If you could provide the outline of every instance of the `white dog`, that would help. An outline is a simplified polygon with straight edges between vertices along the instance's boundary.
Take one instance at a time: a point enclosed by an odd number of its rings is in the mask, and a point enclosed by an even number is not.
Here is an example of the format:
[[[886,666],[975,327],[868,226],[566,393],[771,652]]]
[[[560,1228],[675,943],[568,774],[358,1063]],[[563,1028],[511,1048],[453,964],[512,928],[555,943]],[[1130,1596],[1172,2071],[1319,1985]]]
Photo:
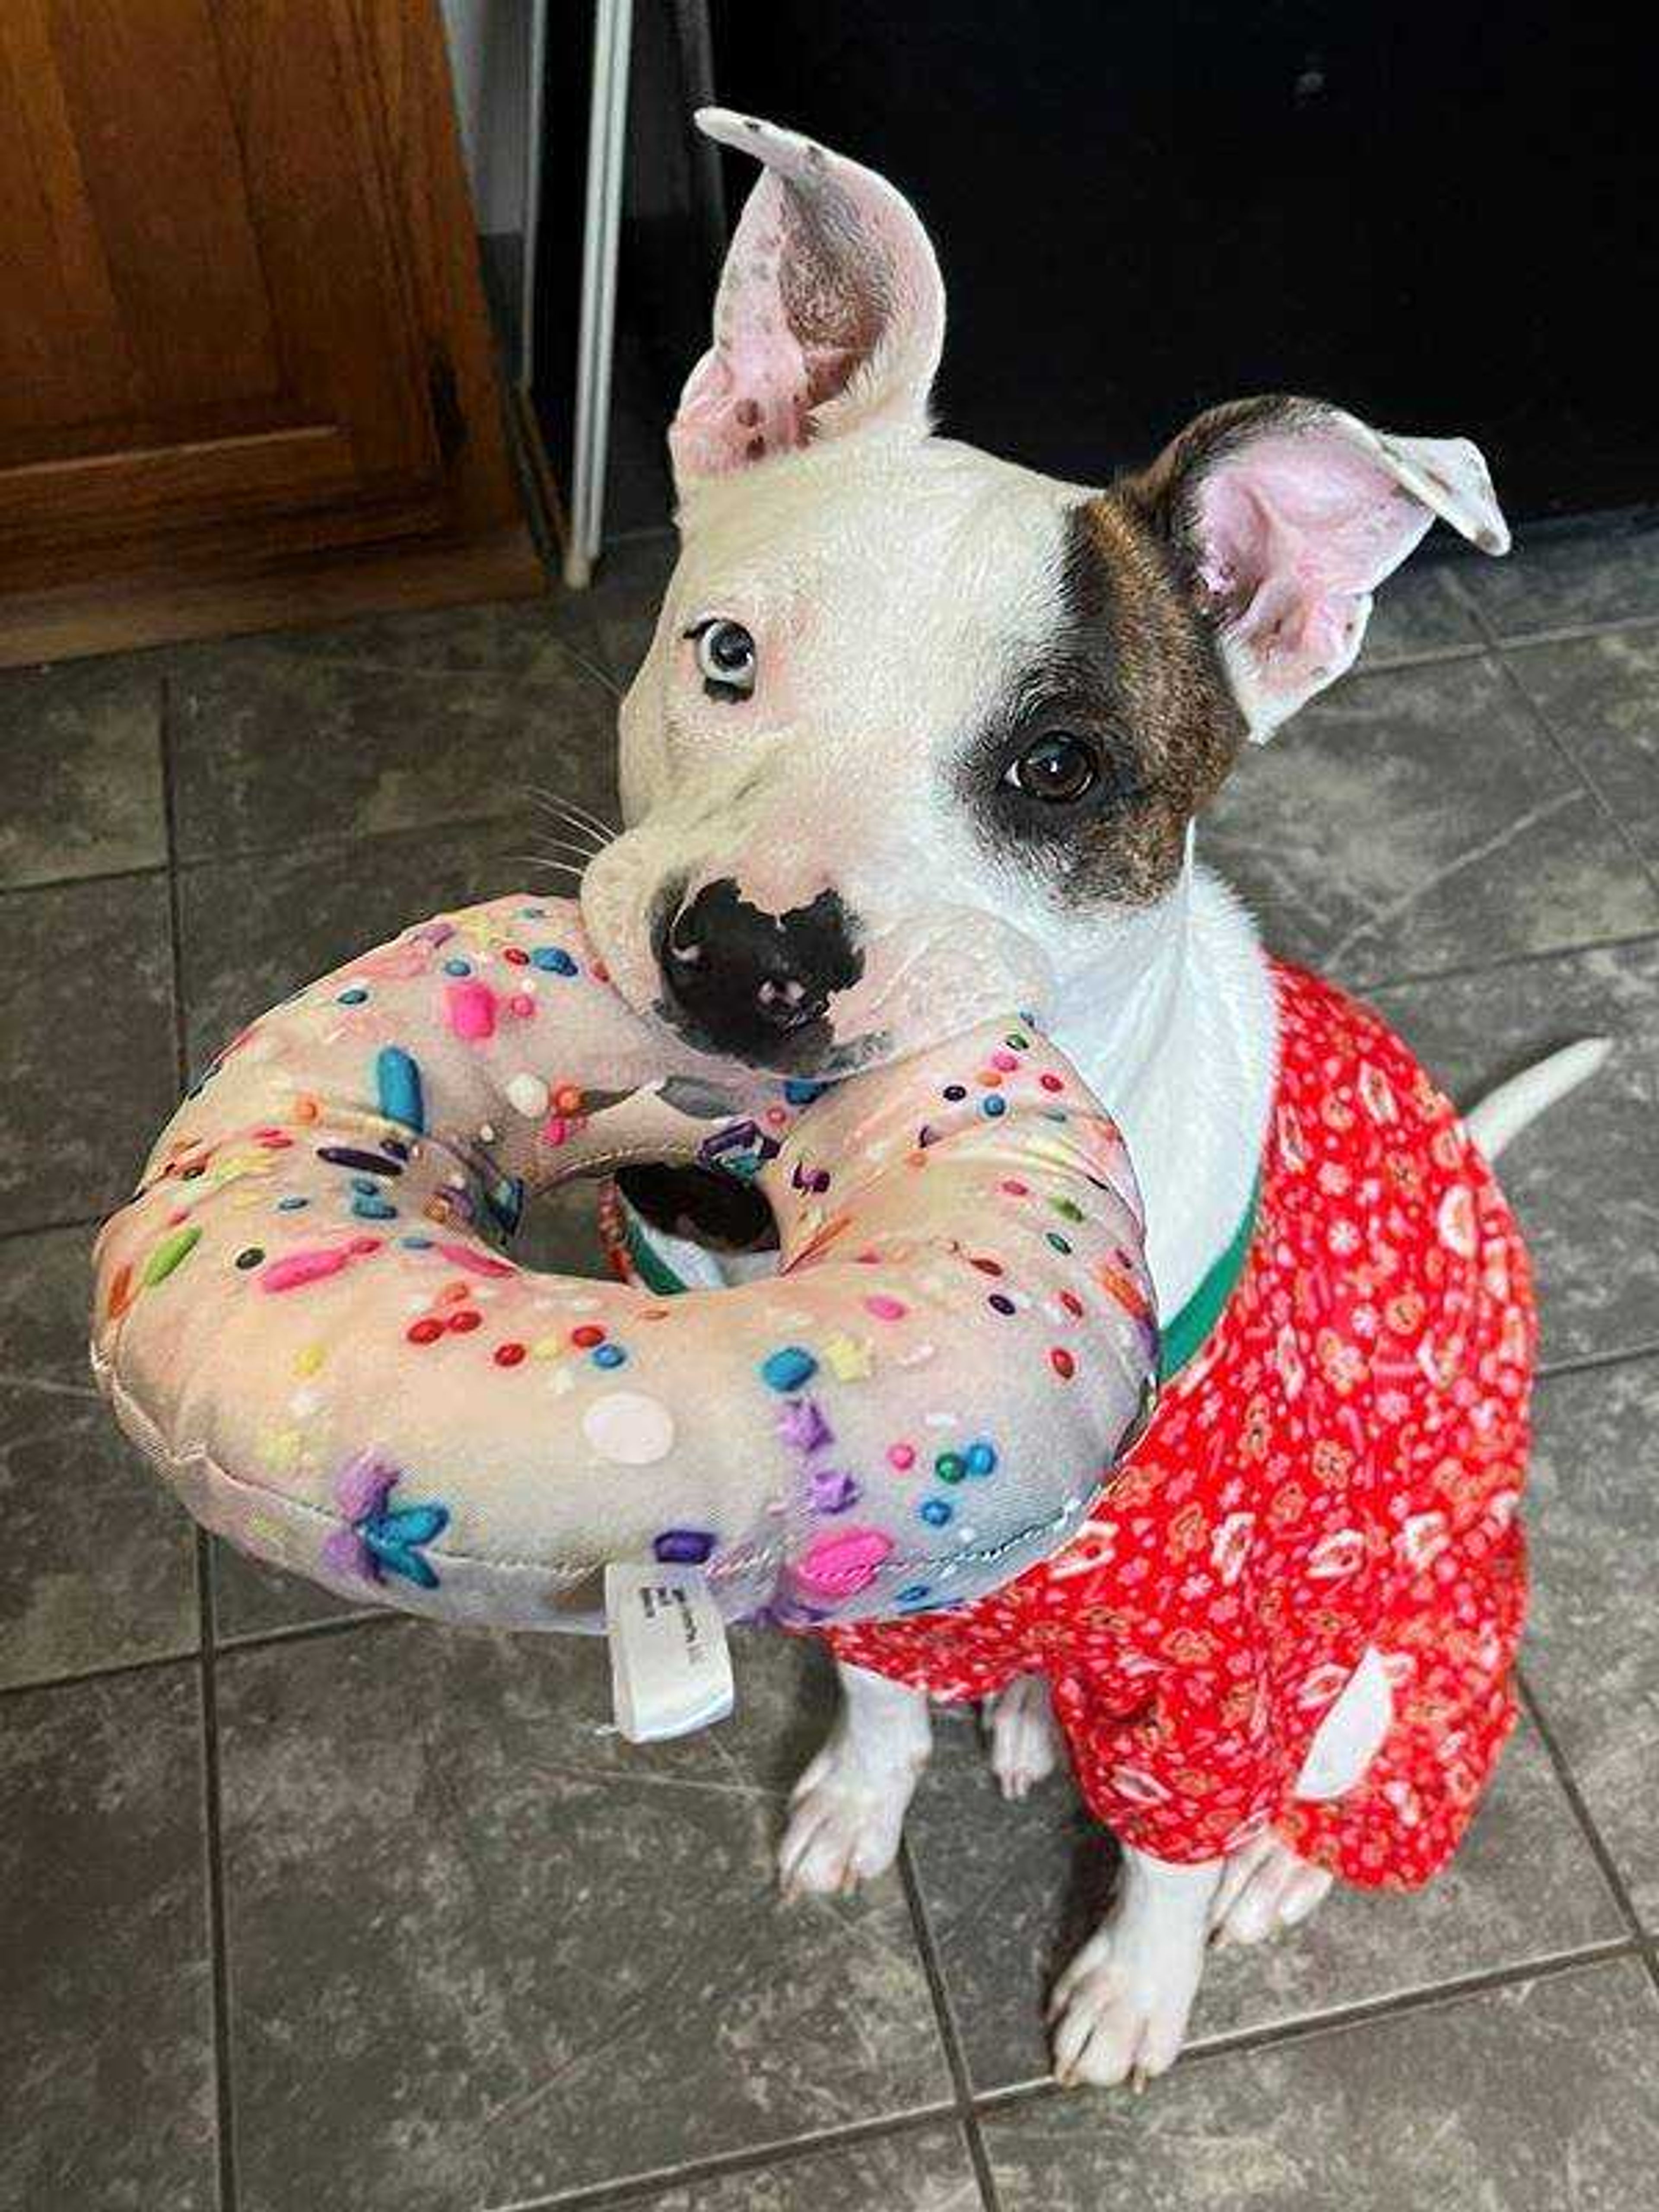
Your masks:
[[[945,329],[945,297],[929,240],[908,204],[878,176],[762,123],[711,112],[702,128],[764,165],[734,238],[718,297],[714,346],[690,378],[672,434],[684,550],[621,723],[623,831],[586,872],[583,910],[621,990],[701,1043],[781,1073],[826,1077],[916,1048],[998,1009],[1030,1005],[1121,1121],[1142,1182],[1159,1310],[1179,1312],[1235,1234],[1251,1200],[1276,1079],[1273,979],[1249,916],[1192,858],[1192,823],[1238,757],[1353,663],[1377,586],[1438,516],[1490,553],[1509,543],[1482,458],[1471,443],[1382,434],[1334,407],[1294,399],[1247,401],[1201,416],[1146,471],[1103,492],[1055,481],[929,434],[928,397]],[[1254,1941],[1309,1913],[1331,1878],[1266,1835],[1197,1866],[1130,1850],[1111,1915],[1066,1971],[1056,1994],[1055,2058],[1063,2078],[1108,2082],[1162,2070],[1178,2051],[1207,1938]],[[832,1892],[890,1864],[930,1733],[924,1693],[847,1667],[840,1719],[798,1789],[781,1863],[790,1887]],[[1006,1792],[1018,1796],[1054,1765],[1060,1744],[1044,1682],[1024,1677],[994,1701],[991,1756]],[[1308,1762],[1338,1787],[1363,1771],[1388,1720],[1387,1685],[1362,1665],[1322,1725]],[[644,1175],[629,1187],[657,1221],[717,1238],[732,1218],[684,1182]],[[1582,1059],[1534,1080],[1524,1113],[1587,1071]],[[719,1279],[685,1243],[660,1240],[688,1278]]]

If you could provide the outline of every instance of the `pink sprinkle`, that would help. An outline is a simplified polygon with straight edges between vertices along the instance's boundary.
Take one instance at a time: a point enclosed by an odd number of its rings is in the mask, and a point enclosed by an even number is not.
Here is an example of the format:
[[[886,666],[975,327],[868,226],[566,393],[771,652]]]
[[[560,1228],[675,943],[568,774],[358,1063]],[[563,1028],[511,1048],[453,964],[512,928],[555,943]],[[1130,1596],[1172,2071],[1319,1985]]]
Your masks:
[[[857,1528],[817,1538],[793,1571],[794,1580],[810,1593],[830,1600],[850,1597],[868,1585],[894,1547],[891,1538],[878,1528]]]
[[[508,1012],[518,1018],[528,1018],[533,1016],[536,1011],[535,1000],[527,994],[520,993],[513,994],[507,1002]]]
[[[254,1141],[263,1148],[270,1150],[290,1149],[293,1139],[280,1129],[267,1127],[254,1132]]]
[[[447,921],[437,920],[420,927],[411,933],[414,938],[437,947],[449,941],[456,933],[454,926]]]
[[[915,1463],[915,1455],[914,1448],[907,1443],[898,1443],[889,1447],[886,1455],[890,1464],[900,1473],[908,1472]]]
[[[380,1249],[381,1240],[377,1237],[367,1236],[352,1238],[346,1249],[352,1257],[367,1256]]]
[[[267,1292],[280,1292],[334,1275],[349,1265],[353,1255],[349,1247],[338,1246],[295,1252],[270,1263],[260,1272],[260,1287]]]
[[[1005,1193],[1013,1197],[1024,1197],[1030,1194],[1030,1187],[1018,1179],[1011,1178],[1003,1180],[999,1188]]]
[[[540,1134],[543,1141],[550,1147],[559,1147],[566,1143],[570,1134],[569,1123],[565,1118],[551,1117],[543,1127]]]
[[[453,1034],[471,1042],[490,1038],[495,1029],[495,1000],[489,986],[476,979],[449,983],[445,991],[446,1018]]]
[[[896,1322],[903,1317],[908,1310],[902,1302],[887,1294],[875,1294],[866,1297],[863,1302],[866,1310],[877,1319],[888,1322]]]
[[[1045,1073],[1039,1078],[1041,1085],[1044,1090],[1056,1094],[1064,1089],[1063,1079],[1057,1075],[1051,1073]]]
[[[511,1276],[518,1271],[510,1264],[471,1247],[458,1243],[439,1243],[434,1247],[441,1255],[453,1265],[475,1273],[493,1278]]]
[[[590,963],[590,971],[595,980],[603,984],[609,983],[611,980],[610,972],[603,961],[596,959]]]
[[[1006,1050],[998,1050],[991,1054],[991,1064],[994,1068],[1006,1073],[1017,1070],[1019,1063],[1016,1055]]]

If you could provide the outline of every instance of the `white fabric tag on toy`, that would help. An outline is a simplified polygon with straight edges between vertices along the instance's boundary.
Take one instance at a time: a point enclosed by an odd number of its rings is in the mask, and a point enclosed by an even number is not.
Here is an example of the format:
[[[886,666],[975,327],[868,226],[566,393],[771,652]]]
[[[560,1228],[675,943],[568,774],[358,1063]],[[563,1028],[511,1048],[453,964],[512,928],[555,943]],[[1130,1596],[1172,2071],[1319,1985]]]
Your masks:
[[[621,1733],[632,1742],[665,1741],[693,1731],[729,1716],[734,1706],[733,1677],[723,1620],[700,1567],[611,1563],[605,1571],[605,1610],[611,1665],[615,1720]]]

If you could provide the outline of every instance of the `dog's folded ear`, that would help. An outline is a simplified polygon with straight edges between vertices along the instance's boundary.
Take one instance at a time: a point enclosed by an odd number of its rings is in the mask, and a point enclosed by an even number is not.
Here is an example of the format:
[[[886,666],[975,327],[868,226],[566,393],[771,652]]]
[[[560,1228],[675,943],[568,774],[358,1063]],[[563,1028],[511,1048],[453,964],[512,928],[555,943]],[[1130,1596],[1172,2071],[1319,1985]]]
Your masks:
[[[1360,648],[1376,587],[1403,562],[1437,515],[1487,553],[1504,554],[1510,543],[1482,454],[1468,440],[1416,438],[1381,432],[1325,402],[1269,397],[1224,406],[1198,417],[1146,472],[1117,488],[1164,538],[1203,612],[1214,624],[1230,677],[1255,738],[1262,741],[1305,700],[1349,668]]]
[[[943,341],[944,289],[928,236],[908,202],[881,177],[794,134],[720,110],[702,110],[696,121],[709,137],[751,155],[763,165],[731,242],[715,304],[713,343],[687,381],[669,437],[676,477],[681,487],[818,441],[881,422],[925,428],[927,398]]]

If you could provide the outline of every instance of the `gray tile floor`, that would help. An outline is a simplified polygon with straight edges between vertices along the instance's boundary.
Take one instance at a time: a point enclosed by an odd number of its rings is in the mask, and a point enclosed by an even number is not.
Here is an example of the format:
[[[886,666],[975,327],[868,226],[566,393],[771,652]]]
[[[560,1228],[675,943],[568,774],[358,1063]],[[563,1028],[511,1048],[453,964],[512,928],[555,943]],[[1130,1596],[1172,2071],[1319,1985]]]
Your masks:
[[[0,1163],[0,2203],[25,2209],[453,2212],[629,2201],[668,2211],[1062,2212],[1120,2198],[1161,2208],[1646,2207],[1659,2163],[1659,538],[1629,535],[1416,571],[1392,587],[1361,671],[1242,770],[1209,827],[1206,849],[1257,905],[1273,943],[1369,991],[1462,1097],[1567,1036],[1607,1030],[1618,1051],[1591,1092],[1518,1144],[1504,1167],[1540,1261],[1547,1328],[1533,1522],[1539,1593],[1528,1653],[1529,1715],[1459,1864],[1420,1899],[1340,1899],[1282,1949],[1218,1960],[1182,2066],[1146,2099],[1060,2097],[1048,2082],[1038,2016],[1046,1979],[1103,1890],[1107,1859],[1059,1783],[1014,1809],[995,1802],[967,1718],[945,1719],[901,1871],[855,1899],[781,1908],[769,1875],[787,1786],[829,1711],[823,1668],[806,1648],[751,1644],[732,1724],[648,1754],[608,1736],[603,1655],[580,1643],[444,1635],[362,1615],[202,1544],[112,1434],[86,1382],[82,1334],[89,1223],[119,1197],[190,1057],[347,950],[442,902],[508,889],[533,836],[522,792],[541,781],[600,809],[612,802],[609,686],[640,651],[666,548],[635,543],[588,601],[423,616],[0,678],[0,999],[9,1083]],[[542,1225],[548,1254],[593,1263],[581,1199]]]

